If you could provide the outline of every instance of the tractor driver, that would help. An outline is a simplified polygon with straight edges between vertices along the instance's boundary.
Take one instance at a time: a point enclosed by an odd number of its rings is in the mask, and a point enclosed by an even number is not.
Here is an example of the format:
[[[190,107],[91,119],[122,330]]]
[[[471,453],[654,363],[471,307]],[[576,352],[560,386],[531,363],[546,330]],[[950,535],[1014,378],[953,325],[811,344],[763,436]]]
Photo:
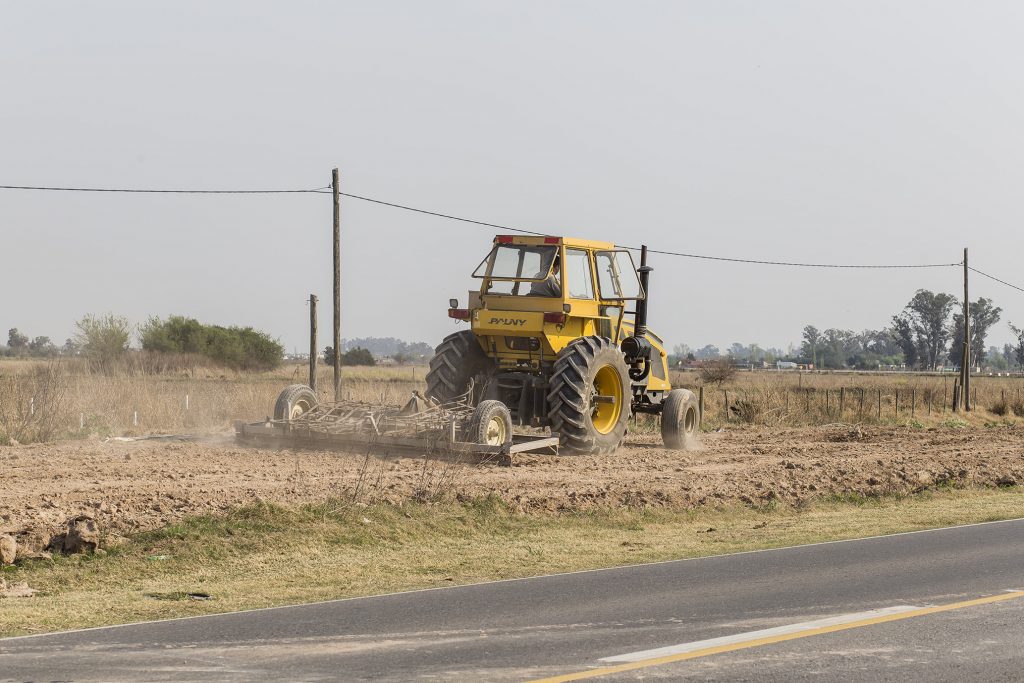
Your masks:
[[[561,289],[558,277],[560,269],[560,257],[556,255],[551,268],[551,273],[542,281],[531,283],[530,295],[536,296],[557,297],[561,297]],[[536,274],[537,278],[543,277],[543,272]]]

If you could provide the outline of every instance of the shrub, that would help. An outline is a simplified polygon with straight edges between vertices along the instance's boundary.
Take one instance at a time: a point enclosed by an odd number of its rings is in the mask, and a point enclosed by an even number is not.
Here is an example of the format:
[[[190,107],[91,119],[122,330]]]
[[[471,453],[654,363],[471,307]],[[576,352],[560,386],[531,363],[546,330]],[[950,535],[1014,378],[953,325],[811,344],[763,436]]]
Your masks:
[[[345,366],[375,366],[376,362],[372,354],[369,350],[360,347],[356,347],[346,352],[342,353],[340,359],[340,365]],[[334,348],[329,346],[325,348],[324,355],[326,365],[333,365],[334,361]]]
[[[242,328],[203,324],[194,319],[178,316],[172,316],[165,321],[157,317],[151,318],[139,328],[140,337],[143,349],[147,351],[181,354],[195,354],[208,358],[218,364],[241,370],[266,370],[275,368],[280,364],[283,352],[282,345],[265,333],[257,331],[250,327]]]
[[[49,441],[69,422],[67,399],[67,381],[61,368],[57,363],[52,362],[44,366],[35,367],[28,373],[0,377],[0,443],[12,441],[22,443]]]
[[[719,358],[702,362],[698,368],[698,375],[703,383],[708,384],[714,383],[720,387],[723,383],[734,378],[737,371],[729,358]]]
[[[126,318],[110,314],[100,317],[88,314],[76,323],[75,343],[79,346],[93,368],[109,372],[128,350],[131,328]]]

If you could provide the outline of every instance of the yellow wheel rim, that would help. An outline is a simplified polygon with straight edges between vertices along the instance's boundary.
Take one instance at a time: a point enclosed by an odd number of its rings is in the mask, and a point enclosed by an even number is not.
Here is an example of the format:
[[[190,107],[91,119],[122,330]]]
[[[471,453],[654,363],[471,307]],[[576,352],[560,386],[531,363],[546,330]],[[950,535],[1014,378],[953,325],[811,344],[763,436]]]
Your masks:
[[[309,404],[304,401],[300,401],[293,405],[290,412],[289,419],[293,420],[299,417],[310,410]]]
[[[623,384],[619,374],[613,366],[605,365],[599,369],[594,378],[594,394],[592,398],[592,409],[591,418],[595,430],[602,434],[606,434],[612,431],[618,422],[622,411]],[[608,396],[614,400],[607,402]]]
[[[500,446],[504,445],[507,439],[507,432],[504,420],[499,415],[491,418],[486,427],[486,444],[494,446]]]

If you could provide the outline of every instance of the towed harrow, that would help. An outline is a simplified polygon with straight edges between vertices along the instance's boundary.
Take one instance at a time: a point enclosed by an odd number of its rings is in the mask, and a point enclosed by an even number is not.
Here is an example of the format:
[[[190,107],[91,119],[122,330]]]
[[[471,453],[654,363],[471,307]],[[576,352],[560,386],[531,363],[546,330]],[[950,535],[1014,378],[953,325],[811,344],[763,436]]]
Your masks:
[[[338,450],[362,449],[387,452],[404,451],[422,454],[446,454],[507,455],[523,452],[557,455],[559,436],[513,434],[510,411],[500,401],[484,401],[474,407],[468,394],[443,404],[414,392],[412,398],[403,406],[382,405],[356,401],[318,402],[314,393],[304,385],[292,385],[282,392],[277,402],[274,417],[258,422],[235,422],[236,438],[241,442],[260,446],[316,448]]]

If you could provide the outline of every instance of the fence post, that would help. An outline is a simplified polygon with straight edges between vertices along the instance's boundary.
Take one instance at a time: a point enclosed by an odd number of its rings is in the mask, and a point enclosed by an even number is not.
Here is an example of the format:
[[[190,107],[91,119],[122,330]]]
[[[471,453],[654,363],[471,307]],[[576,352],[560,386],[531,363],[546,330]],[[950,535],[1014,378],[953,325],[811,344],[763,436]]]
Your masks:
[[[877,418],[880,419],[881,417],[881,389],[877,389]]]
[[[895,416],[898,416],[899,412],[899,390],[898,387],[895,391],[895,403],[894,408],[895,412]]]
[[[825,393],[826,402],[825,400],[825,410],[826,416],[831,416],[830,409],[830,390],[826,388]]]
[[[858,412],[858,417],[861,418],[863,417],[864,406],[865,396],[865,388],[860,388],[860,396]]]
[[[844,412],[845,398],[845,387],[841,387],[840,391],[839,408],[839,416],[841,420]]]
[[[700,385],[699,390],[699,408],[698,425],[698,429],[701,429],[704,412],[704,387]]]
[[[916,388],[912,388],[912,395],[911,414],[912,419],[915,417],[916,399]]]
[[[724,404],[725,422],[730,420],[729,408],[728,391],[723,389],[724,393]]]

